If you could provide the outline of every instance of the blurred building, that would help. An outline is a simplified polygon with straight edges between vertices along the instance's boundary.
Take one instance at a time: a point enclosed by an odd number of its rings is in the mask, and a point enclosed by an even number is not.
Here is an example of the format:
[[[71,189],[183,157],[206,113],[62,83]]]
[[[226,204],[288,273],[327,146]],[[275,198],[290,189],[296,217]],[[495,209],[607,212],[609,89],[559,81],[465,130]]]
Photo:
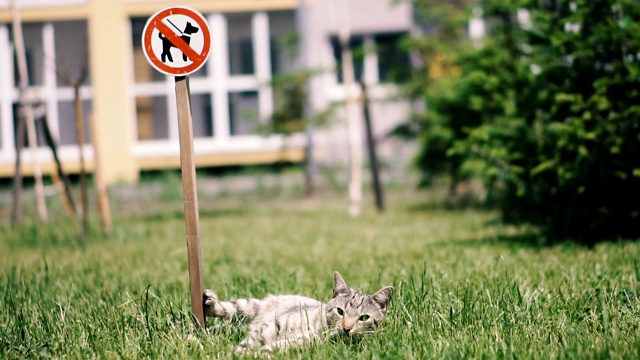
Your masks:
[[[18,0],[25,38],[31,95],[42,104],[53,133],[60,143],[60,155],[68,172],[79,170],[73,99],[74,92],[69,80],[76,79],[86,66],[90,75],[80,90],[86,119],[92,118],[97,136],[94,142],[101,154],[107,182],[134,181],[142,170],[179,167],[179,150],[176,108],[173,78],[160,74],[148,65],[141,47],[141,33],[148,17],[175,1],[153,0]],[[199,167],[303,160],[307,138],[301,133],[290,136],[264,135],[260,126],[268,121],[274,109],[274,93],[269,81],[276,75],[308,68],[323,70],[312,80],[310,111],[320,111],[333,102],[343,100],[345,91],[338,71],[340,60],[334,0],[184,0],[179,4],[199,10],[208,20],[212,39],[211,55],[206,65],[190,77],[196,163]],[[364,51],[354,51],[356,77],[369,84],[374,98],[387,99],[396,91],[390,83],[393,69],[399,65],[408,66],[408,58],[399,52],[395,43],[411,28],[411,9],[409,4],[392,5],[392,0],[348,0],[353,37],[350,46]],[[13,175],[16,155],[15,132],[19,91],[11,25],[10,0],[0,0],[0,177]],[[321,162],[345,161],[346,136],[343,123],[338,123],[317,133],[314,150]],[[391,101],[378,101],[373,106],[378,135],[384,133],[396,122],[406,118],[407,104]],[[52,171],[52,155],[40,138],[39,158],[46,174]],[[30,174],[33,155],[25,149],[22,168]],[[93,166],[93,145],[87,141],[86,156],[89,169]],[[285,39],[300,39],[294,45]]]

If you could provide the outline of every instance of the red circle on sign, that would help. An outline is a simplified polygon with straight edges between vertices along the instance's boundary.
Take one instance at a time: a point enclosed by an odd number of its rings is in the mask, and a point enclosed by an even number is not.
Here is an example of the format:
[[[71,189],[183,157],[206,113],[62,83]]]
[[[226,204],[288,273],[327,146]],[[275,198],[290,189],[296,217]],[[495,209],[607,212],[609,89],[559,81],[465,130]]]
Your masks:
[[[149,18],[143,31],[142,41],[143,51],[150,64],[159,71],[168,75],[187,75],[192,73],[199,69],[206,61],[209,55],[211,42],[209,28],[205,19],[199,12],[187,7],[170,7],[159,11]],[[162,22],[163,19],[175,14],[186,16],[194,21],[199,25],[204,37],[203,50],[199,53],[189,47],[189,45],[185,42]],[[179,49],[184,52],[193,63],[182,67],[173,67],[162,62],[153,51],[151,43],[153,32],[156,29],[169,39],[173,39],[171,42]]]

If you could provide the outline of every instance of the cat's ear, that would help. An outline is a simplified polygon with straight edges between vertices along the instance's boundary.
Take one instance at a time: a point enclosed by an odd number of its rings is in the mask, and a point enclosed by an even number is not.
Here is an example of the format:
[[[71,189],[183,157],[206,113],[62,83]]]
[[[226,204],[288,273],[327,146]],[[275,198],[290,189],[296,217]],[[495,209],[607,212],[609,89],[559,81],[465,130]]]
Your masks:
[[[336,271],[334,273],[334,277],[333,296],[334,298],[338,296],[339,295],[346,295],[350,294],[351,290],[350,289],[340,274]]]
[[[392,286],[388,286],[381,289],[372,295],[371,296],[374,302],[378,304],[381,308],[383,312],[385,312],[389,303],[394,292],[394,288]]]

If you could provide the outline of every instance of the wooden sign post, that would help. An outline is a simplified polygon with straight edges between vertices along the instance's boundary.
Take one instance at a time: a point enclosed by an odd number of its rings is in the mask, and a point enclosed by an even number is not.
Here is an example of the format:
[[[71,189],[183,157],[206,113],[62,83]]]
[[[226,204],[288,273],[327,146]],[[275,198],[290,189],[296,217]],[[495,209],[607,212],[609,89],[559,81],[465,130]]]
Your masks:
[[[210,48],[210,34],[206,20],[201,14],[192,9],[184,7],[168,7],[150,17],[143,31],[142,42],[145,55],[152,66],[164,74],[175,76],[175,84],[180,147],[180,152],[187,245],[192,313],[200,325],[204,327],[205,321],[202,300],[204,288],[196,178],[193,138],[192,116],[188,75],[199,69],[207,60]]]
[[[200,324],[204,326],[205,321],[202,300],[202,295],[204,291],[203,268],[202,263],[199,218],[193,139],[192,117],[190,99],[189,80],[188,76],[180,76],[175,79],[176,96],[178,107],[178,120],[181,164],[186,237],[188,252],[189,275],[190,281],[192,311]]]

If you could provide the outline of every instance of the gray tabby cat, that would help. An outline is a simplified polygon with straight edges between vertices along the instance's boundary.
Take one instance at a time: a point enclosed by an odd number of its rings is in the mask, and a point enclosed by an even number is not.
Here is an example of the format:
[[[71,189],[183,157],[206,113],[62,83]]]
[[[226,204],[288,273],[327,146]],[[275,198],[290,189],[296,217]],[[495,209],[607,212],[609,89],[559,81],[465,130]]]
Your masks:
[[[298,295],[270,295],[263,299],[239,299],[229,302],[219,301],[216,293],[207,289],[203,295],[205,314],[209,317],[231,318],[237,315],[242,315],[250,319],[250,333],[239,345],[236,349],[237,354],[249,353],[259,351],[271,352],[276,349],[285,351],[292,346],[321,341],[337,335],[346,335],[351,336],[374,332],[383,319],[394,290],[392,286],[385,287],[371,295],[360,293],[349,287],[337,271],[334,275],[333,297],[326,304],[318,300]]]

